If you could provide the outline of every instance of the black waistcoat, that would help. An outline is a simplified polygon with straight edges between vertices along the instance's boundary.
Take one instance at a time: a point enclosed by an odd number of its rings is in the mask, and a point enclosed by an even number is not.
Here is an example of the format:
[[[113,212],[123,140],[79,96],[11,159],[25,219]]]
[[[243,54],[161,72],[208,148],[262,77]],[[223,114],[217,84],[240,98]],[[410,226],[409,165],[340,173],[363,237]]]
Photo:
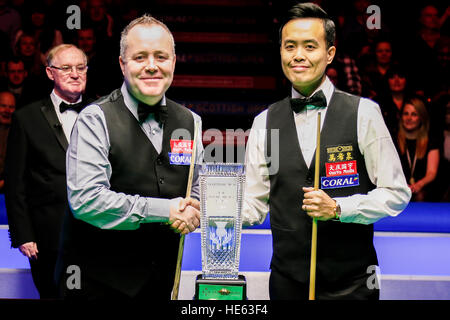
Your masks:
[[[309,279],[312,224],[312,220],[301,208],[304,196],[301,188],[305,186],[310,187],[314,186],[315,154],[308,169],[298,142],[293,113],[287,98],[269,107],[266,126],[269,135],[271,129],[279,129],[279,171],[270,177],[270,212],[273,241],[273,252],[271,267],[300,282],[307,283]],[[321,131],[320,176],[324,181],[320,187],[331,197],[343,197],[355,194],[365,194],[374,187],[368,176],[364,160],[358,147],[357,130],[357,119],[359,98],[336,90],[331,98]],[[353,223],[343,223],[331,220],[323,222],[318,220],[317,265],[317,281],[335,282],[346,281],[353,276],[365,273],[368,266],[377,264],[376,253],[373,244],[373,226]],[[336,165],[354,168],[355,162],[359,180],[355,176],[343,183],[349,175],[336,171]],[[271,155],[275,150],[271,144],[271,140],[268,136],[266,155]],[[345,183],[347,187],[337,187]],[[334,188],[323,189],[330,186]],[[354,182],[359,181],[359,186]]]
[[[79,265],[83,276],[87,276],[132,296],[150,279],[163,276],[165,274],[174,275],[179,240],[179,236],[166,225],[161,223],[142,223],[137,230],[105,230],[76,219],[70,213],[66,220],[64,245],[65,265],[74,264]],[[104,111],[110,142],[109,159],[112,169],[110,190],[127,194],[161,198],[185,197],[189,167],[185,165],[171,165],[169,159],[170,139],[180,139],[171,135],[175,129],[186,129],[193,138],[194,128],[193,116],[189,110],[167,98],[168,116],[164,126],[162,150],[159,155],[141,128],[137,120],[126,107],[120,90],[115,90],[108,96],[96,102]]]

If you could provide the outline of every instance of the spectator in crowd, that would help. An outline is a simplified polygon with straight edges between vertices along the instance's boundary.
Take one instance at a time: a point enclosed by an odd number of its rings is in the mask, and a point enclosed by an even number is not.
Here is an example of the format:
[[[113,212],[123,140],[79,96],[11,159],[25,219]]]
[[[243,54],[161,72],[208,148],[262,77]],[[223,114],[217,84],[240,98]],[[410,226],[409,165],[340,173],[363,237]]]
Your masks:
[[[362,91],[361,80],[356,62],[356,61],[342,51],[337,51],[335,58],[332,64],[328,69],[327,74],[329,77],[328,71],[333,72],[332,69],[334,69],[335,75],[337,78],[337,88],[355,95],[361,95]],[[329,78],[332,80],[332,77]]]
[[[419,27],[417,33],[413,39],[414,48],[406,58],[409,59],[409,66],[414,69],[414,73],[411,74],[414,88],[417,95],[421,95],[422,99],[426,100],[434,95],[438,86],[438,75],[441,71],[438,67],[437,54],[435,46],[441,36],[440,28],[439,13],[437,8],[432,5],[427,5],[420,10],[420,15],[418,19]],[[426,63],[426,67],[418,67],[422,61]]]
[[[387,80],[388,88],[389,88],[387,92],[383,92],[375,97],[374,100],[378,102],[380,106],[383,117],[394,141],[397,138],[398,124],[400,119],[401,111],[407,98],[410,94],[408,90],[406,71],[398,65],[388,70],[385,76]]]
[[[402,109],[397,141],[399,153],[404,173],[413,195],[412,201],[427,201],[429,197],[430,184],[435,180],[439,164],[439,146],[435,137],[429,134],[429,129],[430,125],[428,113],[424,103],[418,98],[412,98],[405,103]]]
[[[365,55],[369,54],[377,39],[381,37],[382,34],[389,34],[390,29],[384,22],[385,20],[381,19],[381,28],[367,28],[367,22],[370,16],[366,9],[373,4],[371,0],[353,0],[350,7],[345,13],[341,32],[342,36],[342,49],[353,58],[358,61]]]
[[[22,29],[17,32],[16,38],[17,40],[24,34],[26,34],[34,37],[35,42],[39,51],[40,57],[43,65],[45,65],[45,60],[49,50],[54,47],[63,43],[63,39],[61,31],[55,28],[49,19],[47,10],[40,1],[33,4],[27,18],[23,23]]]
[[[339,85],[341,82],[339,78],[339,74],[338,70],[336,66],[332,64],[331,64],[327,67],[326,74],[335,87],[338,87],[339,89]]]
[[[110,13],[113,18],[114,22],[113,31],[113,37],[117,37],[121,32],[125,26],[140,15],[142,11],[146,11],[146,6],[142,1],[138,0],[115,0],[115,4],[110,7],[111,11]]]
[[[122,81],[122,75],[113,55],[107,53],[107,50],[97,45],[97,41],[94,30],[92,27],[87,27],[77,30],[77,35],[76,42],[79,48],[85,52],[89,59],[88,79],[89,83],[87,87],[86,95],[94,98],[98,98],[107,94],[120,85]],[[105,75],[109,75],[106,78]]]
[[[16,34],[21,27],[21,19],[19,14],[16,10],[9,6],[7,0],[0,0],[0,31],[5,33],[7,37],[7,41],[6,46],[8,48],[13,49],[15,41]]]
[[[438,71],[436,75],[437,77],[437,86],[435,89],[436,94],[433,96],[433,100],[437,100],[442,95],[447,93],[450,86],[450,76],[449,78],[450,70],[450,37],[446,36],[441,38],[436,42],[435,48],[437,55]]]
[[[16,109],[19,109],[25,105],[42,97],[43,96],[43,92],[46,88],[42,82],[36,80],[36,77],[32,76],[28,77],[28,73],[25,69],[24,63],[21,59],[17,58],[11,58],[7,63],[6,74],[7,76],[4,82],[1,86],[2,90],[6,90],[10,92],[15,96],[16,102]]]
[[[363,68],[363,95],[372,98],[376,96],[384,95],[388,91],[386,73],[393,64],[392,51],[392,45],[390,41],[384,39],[380,39],[375,43],[373,58]]]
[[[0,50],[0,79],[4,77],[6,77],[6,63],[9,58],[13,55],[13,52],[9,43],[9,39],[6,33],[0,30],[0,43],[2,50]]]
[[[441,23],[438,10],[435,6],[431,5],[427,5],[423,7],[420,13],[419,21],[421,26],[418,34],[420,37],[429,48],[434,48],[436,43],[439,39],[441,35],[440,32]]]
[[[101,45],[106,45],[110,46],[113,35],[114,21],[112,17],[108,12],[104,0],[87,0],[87,15],[84,19],[85,26],[89,27],[94,29],[97,42]]]
[[[15,109],[15,99],[14,95],[6,91],[2,91],[4,92],[0,92],[0,193],[3,193],[4,185],[4,167],[5,159],[7,144],[7,139],[11,122],[11,118],[13,113]]]
[[[31,35],[24,33],[19,37],[16,46],[15,55],[23,61],[28,75],[32,75],[37,77],[41,77],[44,73],[45,68],[44,66],[39,48],[39,43],[37,43],[35,38]]]

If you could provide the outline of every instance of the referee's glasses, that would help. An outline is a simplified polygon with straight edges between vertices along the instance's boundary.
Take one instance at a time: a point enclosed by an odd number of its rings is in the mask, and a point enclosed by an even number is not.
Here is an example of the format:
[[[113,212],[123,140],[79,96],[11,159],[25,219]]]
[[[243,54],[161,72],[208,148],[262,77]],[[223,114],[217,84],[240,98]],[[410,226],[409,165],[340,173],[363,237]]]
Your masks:
[[[63,75],[67,75],[71,73],[74,68],[75,68],[75,72],[77,72],[77,74],[82,75],[86,74],[88,67],[87,65],[78,65],[76,66],[64,65],[60,67],[52,66],[49,67],[52,68],[59,70]]]

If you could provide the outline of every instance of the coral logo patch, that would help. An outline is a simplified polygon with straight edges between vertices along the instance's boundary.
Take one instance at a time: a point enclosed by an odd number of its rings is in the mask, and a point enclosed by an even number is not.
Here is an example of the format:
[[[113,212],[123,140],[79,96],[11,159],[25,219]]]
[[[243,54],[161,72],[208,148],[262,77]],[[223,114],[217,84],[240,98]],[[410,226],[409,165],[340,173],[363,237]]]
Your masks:
[[[333,177],[321,177],[321,188],[324,189],[332,189],[336,188],[349,187],[358,186],[359,184],[359,174],[354,174],[356,175],[337,176]]]
[[[177,165],[190,165],[191,161],[192,154],[187,154],[173,153],[169,153],[169,156],[170,164]]]

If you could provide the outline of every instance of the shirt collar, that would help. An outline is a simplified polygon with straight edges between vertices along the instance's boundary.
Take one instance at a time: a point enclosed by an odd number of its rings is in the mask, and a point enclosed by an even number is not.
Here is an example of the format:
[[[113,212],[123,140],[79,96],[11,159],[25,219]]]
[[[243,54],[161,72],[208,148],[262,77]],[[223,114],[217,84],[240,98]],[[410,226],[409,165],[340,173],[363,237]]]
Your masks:
[[[317,91],[322,90],[326,98],[327,103],[327,107],[331,99],[332,95],[334,91],[334,86],[327,76],[326,76],[324,81],[311,95],[311,96],[317,92]],[[292,86],[291,94],[292,98],[306,98],[301,94]]]
[[[50,95],[51,100],[55,108],[55,109],[59,111],[59,106],[63,101],[67,104],[75,104],[62,98],[57,95],[54,89],[53,89]],[[74,103],[78,103],[82,101],[82,95],[80,95],[79,99]]]

